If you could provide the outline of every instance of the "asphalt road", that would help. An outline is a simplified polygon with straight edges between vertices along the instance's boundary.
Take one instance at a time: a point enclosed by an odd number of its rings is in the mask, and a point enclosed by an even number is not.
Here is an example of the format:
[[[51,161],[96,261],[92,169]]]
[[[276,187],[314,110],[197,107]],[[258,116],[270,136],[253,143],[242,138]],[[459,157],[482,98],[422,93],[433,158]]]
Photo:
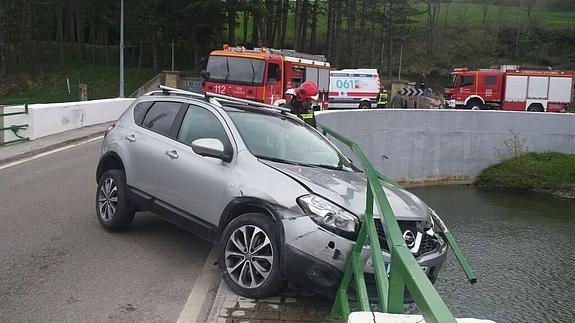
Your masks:
[[[212,245],[148,213],[138,213],[128,230],[121,233],[107,233],[98,223],[95,212],[95,172],[101,139],[0,170],[0,322],[53,322],[57,321],[92,322],[176,321],[191,291]]]

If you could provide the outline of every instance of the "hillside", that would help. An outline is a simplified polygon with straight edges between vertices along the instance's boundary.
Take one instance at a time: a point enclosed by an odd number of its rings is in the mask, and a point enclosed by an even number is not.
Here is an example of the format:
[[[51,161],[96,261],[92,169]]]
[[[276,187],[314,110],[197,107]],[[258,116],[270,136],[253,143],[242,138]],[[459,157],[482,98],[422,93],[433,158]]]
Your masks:
[[[61,66],[45,66],[43,71],[36,73],[29,71],[16,74],[4,79],[0,84],[0,102],[5,101],[9,102],[11,98],[27,98],[30,102],[41,103],[75,101],[79,100],[79,83],[86,83],[88,87],[88,99],[95,99],[117,97],[119,93],[119,71],[117,66],[102,66],[86,64],[74,64]],[[125,73],[125,94],[129,95],[152,77],[154,73],[149,69],[126,68]],[[69,79],[70,92],[68,92],[68,81]]]

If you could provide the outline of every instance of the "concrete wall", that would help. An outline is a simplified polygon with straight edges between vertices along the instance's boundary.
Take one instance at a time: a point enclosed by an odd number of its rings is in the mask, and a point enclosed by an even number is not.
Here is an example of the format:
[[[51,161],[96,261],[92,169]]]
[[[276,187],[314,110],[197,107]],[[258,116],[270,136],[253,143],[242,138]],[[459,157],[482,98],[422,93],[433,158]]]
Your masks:
[[[26,115],[9,116],[4,118],[4,124],[6,127],[17,124],[29,124],[28,129],[20,131],[19,134],[28,137],[32,140],[49,135],[87,126],[109,122],[117,119],[128,107],[135,99],[117,99],[108,99],[77,102],[46,104],[37,104],[29,105],[29,113]],[[20,111],[24,110],[23,106],[4,107],[4,113]],[[12,132],[6,131],[4,134],[4,140],[9,141],[16,138]]]
[[[343,134],[358,143],[375,166],[389,177],[406,184],[437,182],[470,182],[485,168],[500,161],[498,154],[508,152],[504,142],[511,139],[514,132],[520,139],[520,143],[524,139],[528,150],[532,152],[556,151],[566,153],[575,153],[575,114],[536,113],[522,112],[491,111],[433,110],[382,109],[375,110],[333,111],[319,112],[317,118],[319,122]]]

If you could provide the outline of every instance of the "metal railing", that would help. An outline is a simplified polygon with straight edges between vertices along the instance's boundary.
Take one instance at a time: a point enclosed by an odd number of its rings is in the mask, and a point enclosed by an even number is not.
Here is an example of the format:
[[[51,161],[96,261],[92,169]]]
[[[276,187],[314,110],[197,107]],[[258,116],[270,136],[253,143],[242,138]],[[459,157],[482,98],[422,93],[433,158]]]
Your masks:
[[[28,129],[28,124],[21,124],[17,125],[11,125],[8,127],[4,127],[0,128],[0,132],[11,131],[18,139],[7,141],[3,141],[4,136],[0,136],[0,146],[16,143],[20,142],[29,141],[29,138],[23,136],[18,133],[21,130]],[[28,114],[29,110],[28,103],[26,99],[19,99],[17,100],[13,100],[2,102],[0,100],[0,106],[6,104],[7,106],[22,105],[24,106],[24,110],[15,112],[3,113],[4,110],[0,111],[0,118],[2,119],[7,116],[12,116],[19,115]]]
[[[360,162],[367,179],[367,194],[365,214],[355,245],[347,259],[344,273],[330,314],[332,318],[341,317],[345,323],[350,313],[348,293],[352,279],[354,279],[358,310],[363,311],[372,311],[367,291],[363,269],[366,263],[361,261],[361,253],[364,245],[368,245],[373,264],[377,293],[379,302],[378,307],[379,312],[398,313],[403,312],[405,289],[406,287],[427,323],[436,322],[447,323],[456,321],[444,302],[407,247],[392,209],[380,183],[382,181],[391,185],[400,186],[379,172],[372,165],[356,143],[322,124],[317,126],[324,135],[330,135],[350,148]],[[476,283],[476,277],[446,226],[437,215],[433,214],[434,221],[443,230],[441,234],[455,254],[470,283]],[[376,201],[391,256],[389,278],[385,265],[374,220],[374,200]]]

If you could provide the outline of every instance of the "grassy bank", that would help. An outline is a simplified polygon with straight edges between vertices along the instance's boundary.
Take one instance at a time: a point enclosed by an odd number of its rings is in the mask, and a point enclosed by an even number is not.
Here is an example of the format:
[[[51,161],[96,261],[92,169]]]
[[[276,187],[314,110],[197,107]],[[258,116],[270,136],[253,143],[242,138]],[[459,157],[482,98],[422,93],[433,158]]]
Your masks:
[[[496,5],[488,5],[485,17],[485,23],[483,23],[483,4],[452,2],[448,6],[446,3],[442,4],[438,11],[438,26],[443,28],[450,27],[484,28],[487,26],[498,26],[515,27],[523,25],[527,23],[527,13],[525,8],[518,6]],[[575,28],[575,12],[569,11],[561,11],[544,7],[537,7],[534,22],[545,28],[562,29],[566,29]],[[423,31],[427,26],[427,21],[426,4],[420,3],[413,3],[414,10],[421,13],[410,17],[411,23],[406,24],[407,28],[419,31]],[[327,31],[327,16],[324,14],[319,14],[317,24],[317,31],[320,38],[324,36]],[[246,42],[243,38],[243,13],[239,13],[235,33],[238,43]],[[293,28],[288,28],[286,36],[286,41],[291,44],[293,40]],[[251,18],[247,24],[248,36],[248,40],[251,39],[253,24]],[[320,2],[320,12],[324,13],[327,12],[327,2]],[[289,23],[293,21],[293,11],[290,11],[288,18]]]
[[[504,161],[498,164],[489,167],[482,172],[478,177],[476,183],[483,186],[515,189],[522,190],[531,190],[548,193],[562,197],[575,198],[575,154],[564,154],[553,152],[546,153],[530,153]]]
[[[0,90],[5,89],[0,94],[0,102],[10,102],[11,98],[27,98],[30,102],[39,103],[66,102],[79,100],[79,83],[85,83],[88,87],[88,96],[89,100],[96,99],[119,97],[119,70],[117,66],[113,66],[82,64],[69,64],[61,66],[52,66],[36,73],[29,71],[24,71],[11,76],[0,83]],[[140,69],[127,67],[125,71],[125,94],[129,95],[154,76],[150,69]],[[71,87],[68,93],[68,79]]]

